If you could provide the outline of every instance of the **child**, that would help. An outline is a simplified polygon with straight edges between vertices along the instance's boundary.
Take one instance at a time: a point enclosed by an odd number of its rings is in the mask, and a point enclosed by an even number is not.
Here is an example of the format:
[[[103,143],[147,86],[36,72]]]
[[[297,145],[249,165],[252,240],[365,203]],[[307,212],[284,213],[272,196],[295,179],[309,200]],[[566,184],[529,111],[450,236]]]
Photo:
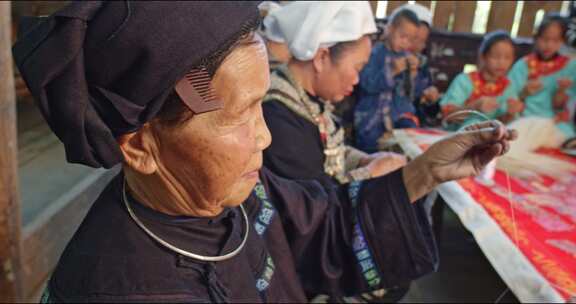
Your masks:
[[[575,136],[574,126],[570,123],[569,112],[566,105],[574,95],[573,81],[576,71],[576,62],[567,56],[558,53],[565,42],[565,36],[567,24],[564,18],[556,14],[546,16],[538,28],[534,38],[534,52],[521,59],[515,64],[510,72],[509,77],[513,84],[519,97],[523,100],[526,106],[522,116],[536,116],[554,119],[558,127],[567,139]]]
[[[445,117],[459,110],[475,110],[483,113],[491,119],[498,119],[504,122],[509,122],[518,116],[524,110],[524,105],[517,97],[513,86],[506,75],[515,60],[515,48],[512,39],[506,31],[496,31],[485,35],[479,49],[478,70],[470,73],[461,73],[453,80],[441,101],[442,111]],[[454,117],[450,122],[461,122],[465,125],[480,121],[480,117],[469,115],[465,117]]]
[[[419,61],[417,57],[408,53],[417,34],[419,23],[419,19],[415,13],[407,9],[403,9],[392,16],[386,28],[386,37],[383,43],[377,43],[373,49],[369,62],[361,72],[357,94],[358,100],[355,108],[354,121],[356,144],[358,148],[367,152],[374,152],[380,149],[378,142],[385,138],[385,133],[395,128],[418,126],[418,120],[414,114],[415,110],[412,101],[414,97],[413,80],[417,72]]]
[[[415,99],[413,100],[417,116],[422,126],[433,126],[437,124],[437,119],[440,108],[438,103],[439,99],[439,92],[437,88],[433,86],[431,73],[429,69],[428,59],[423,53],[426,47],[431,28],[432,20],[432,15],[429,9],[419,4],[405,4],[399,8],[409,9],[414,12],[418,17],[420,21],[417,34],[409,51],[417,56],[420,64],[414,82],[414,93]]]

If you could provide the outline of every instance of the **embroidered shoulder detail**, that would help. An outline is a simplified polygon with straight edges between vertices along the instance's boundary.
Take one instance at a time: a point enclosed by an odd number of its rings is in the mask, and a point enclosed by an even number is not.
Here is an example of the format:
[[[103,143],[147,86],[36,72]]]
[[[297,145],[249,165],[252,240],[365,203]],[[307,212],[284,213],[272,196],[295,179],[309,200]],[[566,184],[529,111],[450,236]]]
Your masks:
[[[480,72],[476,71],[468,73],[468,75],[473,86],[473,92],[464,104],[467,104],[480,98],[486,96],[492,97],[496,97],[502,95],[510,83],[510,81],[507,77],[503,77],[499,78],[496,82],[491,83],[486,81],[482,76]]]
[[[277,100],[293,112],[314,124],[318,127],[319,132],[324,148],[324,169],[325,173],[335,178],[341,183],[346,183],[350,179],[346,171],[345,147],[344,130],[335,123],[335,118],[333,114],[333,105],[329,102],[325,103],[323,112],[318,104],[312,101],[304,89],[297,85],[286,65],[277,68],[271,75],[271,86],[269,91],[263,101]]]
[[[303,90],[296,85],[289,75],[289,71],[285,65],[283,65],[274,70],[274,71],[271,75],[271,81],[270,88],[267,94],[264,98],[263,102],[267,102],[273,100],[277,100],[280,102],[293,112],[305,119],[317,125],[318,123],[307,108],[308,105],[315,114],[320,114],[320,110],[318,106],[309,100],[308,96],[303,91]]]
[[[543,76],[547,76],[554,73],[559,71],[564,68],[570,59],[568,56],[563,55],[559,55],[555,58],[549,61],[543,61],[539,59],[535,53],[531,53],[525,57],[525,61],[528,67],[529,72],[528,77],[530,79],[534,79]]]

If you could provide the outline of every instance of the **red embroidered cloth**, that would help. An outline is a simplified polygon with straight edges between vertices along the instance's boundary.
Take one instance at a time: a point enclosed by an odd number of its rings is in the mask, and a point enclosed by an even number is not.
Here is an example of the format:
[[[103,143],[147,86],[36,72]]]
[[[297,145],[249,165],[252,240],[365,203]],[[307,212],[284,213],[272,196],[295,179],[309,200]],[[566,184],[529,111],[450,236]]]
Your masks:
[[[459,185],[470,194],[476,203],[482,206],[501,229],[517,246],[534,267],[565,300],[576,297],[576,171],[565,180],[560,180],[552,176],[537,175],[527,179],[522,179],[510,177],[510,187],[512,191],[512,199],[513,213],[508,198],[508,184],[506,174],[498,169],[494,178],[494,184],[490,186],[483,184],[475,178],[470,178],[458,181]],[[442,131],[415,129],[403,130],[403,133],[422,150],[426,150],[434,139],[446,134]],[[576,164],[576,158],[564,154],[557,150],[539,150],[538,152]],[[515,235],[513,218],[515,218],[517,234],[517,242]]]

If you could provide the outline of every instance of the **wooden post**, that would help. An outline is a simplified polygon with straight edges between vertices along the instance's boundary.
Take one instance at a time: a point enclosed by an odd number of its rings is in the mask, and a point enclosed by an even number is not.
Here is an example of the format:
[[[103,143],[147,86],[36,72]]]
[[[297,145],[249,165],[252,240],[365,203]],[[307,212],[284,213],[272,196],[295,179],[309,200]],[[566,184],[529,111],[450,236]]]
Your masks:
[[[17,149],[16,120],[13,64],[11,52],[11,1],[1,1],[0,6],[0,302],[12,302],[22,300],[23,293],[21,287],[20,241],[21,217],[18,192]]]
[[[417,1],[415,2],[426,7],[430,9],[431,7],[432,1]]]
[[[370,0],[369,2],[372,9],[372,12],[375,17],[376,15],[376,14],[378,6],[378,1],[374,0]]]
[[[448,28],[450,17],[454,12],[455,8],[455,1],[437,1],[436,4],[433,20],[433,27],[439,29],[448,30]]]
[[[407,1],[388,1],[386,11],[386,15],[389,16],[390,16],[395,9],[407,3]]]
[[[452,30],[454,32],[471,32],[475,16],[476,8],[477,6],[476,1],[456,1],[455,5],[454,22]]]
[[[516,1],[492,1],[492,5],[490,11],[488,22],[486,30],[487,33],[496,30],[501,29],[506,31],[510,31],[512,27],[516,10]]]
[[[531,37],[533,33],[534,29],[535,16],[538,11],[542,9],[547,12],[554,11],[559,11],[561,7],[562,1],[526,1],[525,0],[521,18],[521,22],[518,33],[518,37]]]

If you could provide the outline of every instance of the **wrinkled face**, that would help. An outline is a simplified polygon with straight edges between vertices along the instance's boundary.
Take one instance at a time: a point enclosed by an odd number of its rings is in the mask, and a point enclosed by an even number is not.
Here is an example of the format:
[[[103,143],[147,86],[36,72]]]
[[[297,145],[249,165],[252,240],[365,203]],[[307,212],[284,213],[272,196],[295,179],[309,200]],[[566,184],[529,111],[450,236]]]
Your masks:
[[[392,50],[396,52],[409,51],[412,47],[413,41],[417,39],[419,28],[418,26],[406,20],[401,20],[397,25],[391,24],[387,28],[387,39]]]
[[[564,38],[562,34],[562,27],[557,23],[552,23],[544,30],[540,36],[536,38],[535,43],[536,49],[544,59],[549,59],[559,51],[562,46],[564,42]]]
[[[172,192],[177,192],[187,201],[191,200],[201,207],[207,209],[236,206],[240,204],[247,198],[258,179],[258,171],[262,164],[262,151],[271,143],[271,137],[263,118],[261,102],[269,87],[269,70],[265,44],[257,34],[250,44],[239,46],[229,54],[215,73],[212,82],[218,96],[222,98],[224,106],[221,110],[196,115],[179,126],[171,128],[155,127],[156,155],[154,155],[158,168],[157,173],[169,182]]]
[[[422,53],[426,47],[426,46],[430,32],[430,31],[429,27],[423,24],[422,24],[418,26],[418,30],[414,40],[413,39],[412,44],[410,50],[410,51],[416,53]]]
[[[354,87],[359,81],[359,73],[367,62],[370,56],[371,48],[371,42],[368,36],[365,36],[354,43],[348,46],[335,58],[329,55],[325,56],[316,72],[315,91],[318,96],[325,100],[329,100],[333,102],[337,102],[342,101],[345,97],[350,95],[353,91]]]
[[[513,45],[508,41],[500,41],[492,45],[486,55],[482,56],[482,67],[491,75],[496,78],[500,77],[505,76],[508,71],[513,63],[515,58],[515,51]]]

